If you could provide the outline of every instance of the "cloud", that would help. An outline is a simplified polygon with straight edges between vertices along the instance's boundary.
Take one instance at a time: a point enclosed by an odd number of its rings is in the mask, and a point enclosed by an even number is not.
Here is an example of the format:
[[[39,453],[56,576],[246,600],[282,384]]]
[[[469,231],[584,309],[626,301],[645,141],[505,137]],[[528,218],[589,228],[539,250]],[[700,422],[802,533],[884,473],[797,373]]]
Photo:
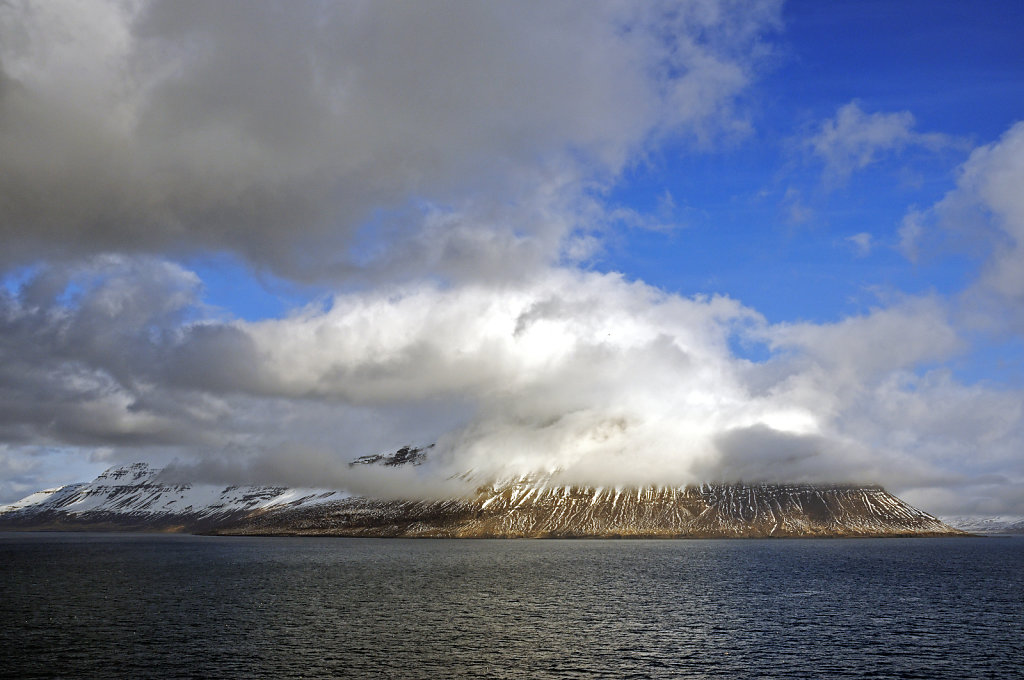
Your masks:
[[[578,233],[590,229],[573,217],[588,191],[612,179],[656,140],[681,136],[703,143],[744,128],[731,106],[757,66],[760,36],[779,23],[777,2],[654,4],[593,3],[585,11],[564,2],[380,4],[145,2],[94,2],[6,3],[0,10],[0,233],[7,262],[113,251],[149,253],[229,250],[287,277],[312,281],[442,274],[455,277],[548,264],[578,249]]]
[[[722,464],[738,470],[759,469],[749,462],[778,454],[780,461],[764,467],[775,475],[811,475],[822,469],[845,475],[847,479],[880,481],[933,513],[1020,513],[1020,490],[1024,489],[1024,465],[1018,453],[1024,436],[1020,414],[1024,412],[1024,390],[963,384],[941,365],[968,348],[956,326],[953,305],[935,298],[910,298],[892,306],[830,324],[781,324],[761,330],[776,351],[775,359],[753,366],[747,381],[755,395],[767,393],[815,415],[825,439],[813,436],[795,440],[758,430],[725,436]]]
[[[589,474],[609,466],[623,474],[635,448],[649,451],[642,475],[660,473],[680,479],[688,478],[688,458],[711,453],[708,438],[719,422],[747,423],[773,417],[776,406],[748,399],[735,379],[727,347],[731,326],[758,317],[728,298],[690,300],[668,295],[639,283],[626,283],[619,275],[599,275],[560,270],[516,287],[463,286],[455,289],[417,287],[337,296],[329,310],[314,310],[287,319],[231,325],[257,360],[229,386],[203,371],[195,371],[195,389],[231,389],[266,398],[311,399],[361,407],[465,400],[470,405],[462,425],[440,435],[435,455],[456,474],[472,468],[483,474],[518,474],[531,469],[566,469],[581,464]],[[195,345],[209,330],[185,338],[177,353],[200,365],[217,363],[199,359],[206,352]]]
[[[203,317],[191,273],[161,261],[104,257],[54,285],[55,272],[44,268],[4,300],[6,408],[0,409],[0,433],[65,446],[112,445],[130,454],[142,447],[171,447],[185,455],[237,457],[240,467],[299,448],[330,451],[336,464],[396,444],[437,439],[436,462],[450,474],[476,469],[480,475],[510,474],[532,469],[579,469],[582,476],[692,479],[691,461],[715,455],[711,438],[720,428],[766,422],[781,427],[810,421],[786,405],[749,397],[728,349],[728,338],[736,326],[759,322],[759,317],[729,298],[685,299],[617,276],[558,269],[518,286],[406,287],[338,295],[328,309],[312,308],[279,320],[223,322]],[[338,440],[339,430],[361,430]]]
[[[205,480],[340,486],[355,492],[428,496],[452,491],[445,479],[470,471],[478,479],[556,469],[567,479],[588,484],[688,483],[719,479],[752,481],[879,482],[953,508],[942,490],[961,489],[960,507],[980,507],[983,497],[1002,497],[1024,477],[1016,453],[1024,439],[1019,423],[1024,397],[1019,391],[964,386],[935,366],[964,347],[941,300],[918,297],[831,324],[768,324],[756,312],[727,297],[681,297],[616,275],[555,268],[526,282],[451,286],[418,283],[339,294],[327,306],[314,306],[281,318],[254,322],[225,319],[201,304],[195,274],[159,259],[106,256],[74,271],[42,267],[4,297],[0,435],[10,448],[9,465],[22,465],[15,447],[43,444],[59,452],[107,450],[107,459],[177,458],[177,470]],[[434,442],[430,464],[404,476],[361,474],[345,464],[359,455]],[[734,356],[730,345],[743,339],[768,343],[770,358],[756,363]]]
[[[172,484],[189,484],[200,480],[212,484],[237,485],[242,480],[265,485],[282,485],[301,488],[343,489],[352,494],[374,498],[447,499],[474,492],[473,483],[463,478],[441,476],[430,466],[387,467],[375,465],[350,465],[339,463],[335,449],[306,444],[290,444],[273,451],[256,451],[247,456],[223,456],[200,459],[176,459],[161,469],[159,480]]]
[[[996,142],[976,149],[961,168],[956,187],[935,208],[946,227],[961,231],[971,238],[984,240],[989,249],[989,255],[977,286],[1004,299],[1018,309],[1024,301],[1024,198],[1020,189],[1024,184],[1024,123],[1017,123]]]
[[[917,262],[920,255],[921,243],[925,230],[922,224],[922,214],[916,210],[912,210],[905,215],[898,230],[898,249],[910,262]]]
[[[828,373],[827,379],[832,382],[869,380],[917,364],[943,361],[964,348],[963,341],[951,323],[943,302],[936,298],[908,298],[901,303],[875,310],[871,314],[849,317],[831,324],[785,323],[776,325],[765,331],[765,337],[775,350],[792,353],[803,361]]]
[[[816,433],[797,433],[777,430],[762,423],[750,426],[728,429],[717,435],[714,442],[719,455],[703,473],[707,478],[788,484],[842,481],[848,483],[870,483],[873,478],[865,468],[866,459],[870,458],[869,452],[845,442],[833,440]]]
[[[853,173],[878,161],[883,154],[900,151],[909,146],[918,146],[933,151],[939,150],[957,142],[947,135],[935,133],[919,133],[914,131],[915,117],[908,111],[889,113],[864,113],[856,99],[839,108],[835,116],[823,122],[813,136],[806,140],[806,145],[812,154],[824,163],[826,180],[830,183],[845,183]]]
[[[98,2],[0,5],[0,261],[7,273],[0,294],[0,472],[5,496],[46,475],[39,461],[163,459],[206,480],[340,486],[361,493],[441,494],[450,475],[470,471],[479,478],[557,468],[569,479],[596,484],[683,483],[715,479],[755,481],[876,481],[948,507],[1019,510],[1022,393],[962,383],[938,367],[965,349],[957,308],[934,296],[913,297],[834,323],[773,324],[729,296],[687,297],[578,266],[600,250],[605,231],[623,226],[658,227],[673,217],[671,199],[658,223],[603,202],[616,178],[669,140],[704,147],[748,133],[741,97],[767,53],[762,36],[779,25],[777,2],[569,5],[554,1],[501,5]],[[944,202],[908,218],[902,235],[908,248],[925,249],[940,222],[988,244],[982,275],[972,290],[1006,310],[1020,294],[1020,126],[975,152]],[[274,319],[244,322],[203,304],[203,280],[176,260],[187,253],[239,255],[255,268],[336,291],[333,297]],[[836,181],[908,147],[939,148],[953,142],[944,136],[918,133],[909,112],[869,114],[852,101],[817,129],[807,146]],[[344,465],[359,455],[436,442],[429,466],[390,477]],[[760,342],[769,354],[757,363],[734,355],[733,344]],[[795,222],[809,219],[799,192],[785,196]],[[874,243],[865,231],[850,239],[863,252]]]
[[[1018,122],[993,143],[977,147],[959,169],[955,187],[932,207],[909,211],[900,232],[905,244],[904,251],[908,256],[916,256],[918,250],[925,245],[932,254],[948,250],[975,256],[981,264],[977,279],[962,293],[962,313],[971,326],[1020,331],[1024,326],[1024,197],[1019,189],[1024,183],[1024,123]]]
[[[845,238],[855,249],[858,256],[864,257],[870,254],[874,245],[872,234],[865,232],[861,232]]]
[[[202,428],[201,404],[177,404],[149,382],[141,368],[159,362],[158,349],[162,334],[175,334],[196,299],[199,282],[195,275],[173,264],[150,259],[136,260],[104,256],[76,269],[45,267],[25,281],[16,293],[0,292],[0,432],[6,442],[34,444],[117,445],[155,445],[173,442],[207,444],[216,438],[208,426]],[[151,401],[162,403],[159,410],[146,405]],[[180,431],[182,420],[191,426]]]
[[[856,432],[860,440],[871,444],[876,452],[879,478],[888,478],[909,500],[934,513],[949,514],[1020,514],[1024,507],[1024,464],[1019,455],[1024,429],[1021,424],[1024,411],[1024,393],[1019,389],[992,388],[981,385],[964,385],[943,369],[934,369],[921,374],[898,370],[877,383],[851,406],[843,418],[846,431]]]

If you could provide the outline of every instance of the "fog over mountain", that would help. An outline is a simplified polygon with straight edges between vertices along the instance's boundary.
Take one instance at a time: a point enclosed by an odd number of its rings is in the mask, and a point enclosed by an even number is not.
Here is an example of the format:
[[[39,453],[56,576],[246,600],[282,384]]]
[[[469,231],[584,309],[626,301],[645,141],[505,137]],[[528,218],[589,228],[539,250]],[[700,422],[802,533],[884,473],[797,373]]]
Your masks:
[[[95,2],[6,3],[0,10],[0,499],[10,502],[40,488],[89,478],[113,463],[148,460],[194,482],[275,484],[416,497],[450,494],[454,476],[471,471],[480,478],[560,470],[560,478],[589,486],[732,482],[881,484],[931,514],[1024,515],[1024,389],[1018,381],[1024,306],[1024,123],[1010,123],[994,136],[970,136],[911,114],[912,102],[880,105],[846,90],[827,114],[792,122],[768,187],[724,207],[659,187],[654,202],[622,193],[646,173],[708,175],[677,164],[728,158],[764,143],[771,73],[799,60],[786,36],[795,18],[778,2],[592,3],[283,3]],[[807,216],[836,200],[872,201],[856,179],[898,157],[946,164],[929,203],[900,203],[898,221],[866,221],[862,231],[828,236],[828,248],[854,263],[884,258],[860,283],[866,301],[823,317],[781,289],[771,315],[715,279],[765,264],[743,245],[774,229],[787,244],[818,244],[831,222]],[[794,220],[772,228],[753,219],[728,253],[692,274],[708,284],[690,288],[643,274],[644,257],[673,272],[717,225],[767,201]],[[348,460],[405,445],[435,445],[427,464],[403,471],[352,469]],[[970,262],[949,276],[928,273],[946,257]],[[877,271],[926,272],[905,287]],[[790,166],[815,175],[807,186],[783,177]],[[654,238],[654,254],[626,255]]]

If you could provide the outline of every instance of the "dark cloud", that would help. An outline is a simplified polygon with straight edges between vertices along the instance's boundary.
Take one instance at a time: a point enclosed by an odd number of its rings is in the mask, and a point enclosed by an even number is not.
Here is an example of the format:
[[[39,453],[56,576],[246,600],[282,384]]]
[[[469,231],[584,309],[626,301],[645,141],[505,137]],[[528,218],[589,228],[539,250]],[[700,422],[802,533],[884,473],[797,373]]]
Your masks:
[[[7,441],[62,443],[80,445],[159,445],[173,443],[209,444],[217,436],[194,421],[191,427],[181,428],[182,421],[188,422],[187,410],[160,393],[149,380],[152,367],[160,364],[163,345],[174,342],[188,309],[195,304],[198,282],[194,275],[176,266],[158,261],[103,257],[75,270],[43,267],[15,292],[0,292],[0,429]]]
[[[444,273],[456,276],[553,261],[562,255],[565,238],[582,227],[566,207],[581,199],[583,187],[611,178],[654,137],[668,134],[711,135],[730,126],[729,108],[755,63],[751,47],[778,16],[775,2],[745,3],[741,12],[715,2],[634,6],[594,2],[584,11],[571,3],[227,3],[181,2],[109,3],[97,0],[52,10],[22,2],[6,6],[0,27],[0,230],[7,259],[116,251],[144,252],[232,251],[286,276],[303,279]]]
[[[716,476],[724,474],[724,478],[747,482],[798,483],[803,482],[852,481],[849,468],[844,468],[829,449],[836,445],[821,436],[779,431],[762,424],[757,425],[729,430],[715,437],[715,445],[721,455],[708,472]]]

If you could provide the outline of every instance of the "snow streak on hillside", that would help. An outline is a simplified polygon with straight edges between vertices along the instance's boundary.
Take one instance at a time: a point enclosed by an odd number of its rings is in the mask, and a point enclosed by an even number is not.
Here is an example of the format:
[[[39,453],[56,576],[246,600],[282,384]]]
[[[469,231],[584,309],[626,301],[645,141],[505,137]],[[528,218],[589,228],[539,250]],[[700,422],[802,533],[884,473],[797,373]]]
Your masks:
[[[19,529],[111,529],[209,532],[231,534],[456,537],[722,537],[879,536],[946,535],[961,533],[876,486],[749,484],[722,484],[596,487],[566,484],[554,474],[524,476],[498,481],[476,483],[476,491],[467,496],[433,500],[380,499],[350,496],[338,491],[261,486],[219,486],[164,483],[159,471],[143,463],[109,469],[93,481],[39,492],[0,510],[0,527]],[[352,463],[389,469],[423,462],[423,450],[406,448],[391,456],[369,456]]]
[[[290,488],[270,486],[218,486],[203,484],[168,484],[160,480],[161,469],[142,463],[110,468],[91,482],[70,484],[34,493],[15,503],[0,507],[0,523],[74,528],[75,525],[108,525],[131,529],[175,529],[213,526],[272,508],[312,505],[343,499],[348,495],[338,491]]]

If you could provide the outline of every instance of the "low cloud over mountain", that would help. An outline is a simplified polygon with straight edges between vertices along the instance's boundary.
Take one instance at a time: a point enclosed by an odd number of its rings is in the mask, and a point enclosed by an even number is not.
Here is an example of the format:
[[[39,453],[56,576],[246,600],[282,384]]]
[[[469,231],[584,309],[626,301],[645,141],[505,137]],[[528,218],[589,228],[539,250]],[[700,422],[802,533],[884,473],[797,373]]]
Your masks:
[[[769,315],[714,281],[718,273],[760,266],[745,244],[761,226],[751,221],[725,256],[706,259],[701,287],[684,288],[683,256],[704,244],[679,215],[724,231],[760,197],[700,207],[700,191],[640,197],[639,176],[760,144],[767,98],[759,79],[786,60],[784,12],[778,3],[705,1],[679,4],[459,3],[234,4],[174,2],[7,3],[0,16],[0,501],[62,480],[63,471],[143,459],[175,463],[195,478],[367,489],[443,486],[452,475],[558,470],[583,484],[684,484],[703,481],[880,483],[931,512],[1024,514],[1024,389],[966,375],[957,362],[1020,331],[1023,133],[1020,122],[952,164],[947,190],[928,204],[907,205],[886,238],[870,223],[832,240],[862,267],[919,268],[968,242],[973,260],[955,283],[872,289],[871,303],[823,317],[800,311]],[[967,144],[960,133],[918,132],[903,106],[887,112],[845,92],[791,149],[810,150],[832,176],[831,196],[858,190],[857,179],[905,149],[952,153]],[[368,479],[344,465],[361,454],[435,442],[429,465],[414,474]],[[241,313],[249,295],[276,287],[298,291],[284,310]],[[776,196],[782,212],[801,192],[770,187],[749,194]],[[217,257],[244,271],[235,282],[218,282]],[[211,302],[211,288],[238,285],[230,299]],[[811,227],[801,227],[786,243],[812,243]],[[644,249],[654,233],[675,250]]]

